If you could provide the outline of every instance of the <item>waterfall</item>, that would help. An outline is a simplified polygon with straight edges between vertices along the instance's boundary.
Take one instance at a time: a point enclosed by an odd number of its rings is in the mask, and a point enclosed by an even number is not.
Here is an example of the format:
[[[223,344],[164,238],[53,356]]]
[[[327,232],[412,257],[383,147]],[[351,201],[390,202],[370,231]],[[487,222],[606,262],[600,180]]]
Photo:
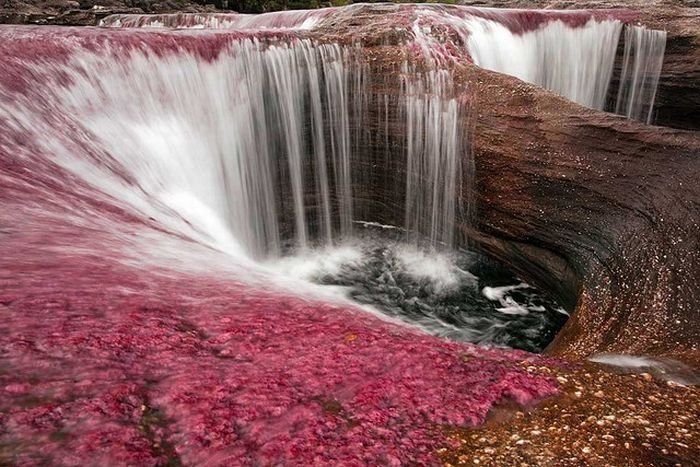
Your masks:
[[[347,48],[330,44],[319,45],[306,40],[293,40],[286,44],[267,44],[254,39],[234,40],[212,60],[181,50],[165,52],[158,49],[131,50],[124,58],[105,52],[80,51],[67,63],[34,63],[31,73],[47,83],[40,99],[32,101],[47,107],[18,109],[19,101],[6,100],[8,111],[0,116],[12,121],[19,115],[33,114],[31,128],[38,141],[46,141],[51,158],[134,211],[155,219],[172,230],[222,250],[233,251],[237,243],[251,256],[279,255],[283,240],[293,238],[297,247],[306,248],[314,235],[326,242],[351,234],[352,205],[350,181],[350,132],[348,87],[351,81]],[[37,124],[54,114],[69,116],[75,121],[59,129],[55,123]],[[57,147],[64,138],[87,140],[88,149],[77,149],[69,142]],[[70,131],[80,131],[80,135],[70,138]],[[160,43],[154,35],[153,47]]]
[[[666,33],[638,26],[626,25],[608,11],[522,10],[420,6],[411,32],[421,49],[434,55],[440,61],[455,60],[455,55],[444,38],[439,38],[432,32],[447,27],[455,34],[473,62],[483,68],[510,75],[557,93],[572,101],[594,109],[614,111],[629,118],[651,123],[652,109],[663,61]],[[610,106],[609,90],[617,61],[618,46],[623,26],[625,31],[621,86],[616,101]]]
[[[467,19],[469,32],[467,46],[475,64],[484,68],[511,75],[557,93],[585,106],[602,110],[605,106],[607,93],[613,70],[618,40],[623,25],[617,21],[598,21],[591,19],[584,26],[573,28],[558,19],[532,31],[514,34],[504,25],[497,22],[480,18]]]
[[[664,54],[666,33],[628,24],[634,16],[625,10],[528,10],[481,8],[438,5],[356,5],[339,8],[277,12],[258,15],[220,14],[111,15],[99,23],[106,27],[251,29],[260,30],[310,30],[322,27],[327,19],[349,17],[365,8],[382,9],[388,12],[406,12],[414,18],[411,33],[420,47],[442,62],[446,57],[455,58],[449,36],[442,35],[446,28],[457,37],[473,62],[480,67],[507,74],[557,93],[584,106],[600,110],[609,110],[633,119],[651,123],[654,102]],[[607,96],[617,61],[617,52],[623,27],[625,27],[621,85],[617,96]]]
[[[115,47],[83,48],[68,59],[33,63],[31,72],[47,84],[40,100],[90,137],[91,149],[83,155],[69,143],[56,147],[70,135],[58,135],[46,151],[57,154],[54,160],[110,195],[178,233],[227,252],[240,249],[253,257],[278,256],[291,241],[296,248],[334,243],[353,234],[353,221],[362,220],[356,213],[357,186],[375,182],[375,161],[383,156],[385,166],[399,171],[401,181],[383,191],[404,200],[402,222],[410,236],[450,247],[454,241],[456,216],[466,220],[470,211],[469,122],[469,89],[454,89],[449,60],[471,58],[478,65],[514,75],[548,88],[584,105],[602,109],[606,102],[623,22],[582,12],[525,15],[519,11],[437,7],[414,7],[413,27],[407,30],[423,59],[421,64],[407,60],[393,86],[401,89],[374,96],[369,68],[354,45],[321,44],[292,31],[274,32],[270,29],[308,29],[341,10],[350,15],[357,8],[285,13],[258,15],[172,15],[158,19],[141,16],[118,16],[105,19],[105,25],[116,26],[257,29],[253,32],[102,32]],[[631,118],[650,120],[666,34],[635,26],[627,28],[617,110]],[[404,142],[389,141],[390,123],[397,121],[406,129]],[[383,130],[383,154],[365,154]],[[49,122],[32,130],[37,134],[56,132]],[[45,107],[31,110],[44,119]],[[94,161],[102,152],[109,163]],[[401,109],[390,117],[389,107]],[[135,37],[142,46],[130,46]],[[183,50],[180,42],[194,44]],[[21,105],[8,98],[8,106]]]
[[[442,244],[450,248],[453,244],[457,194],[462,185],[462,160],[468,156],[466,136],[460,116],[462,109],[452,94],[452,84],[449,72],[443,69],[434,69],[424,74],[411,70],[408,64],[404,62],[404,87],[407,136],[406,141],[406,181],[405,226],[410,234],[418,234],[429,239],[432,245]]]
[[[664,56],[667,35],[665,31],[650,30],[639,26],[628,25],[625,30],[625,43],[622,70],[616,105],[615,112],[633,119],[652,123],[653,108]]]
[[[10,121],[27,114],[25,129],[43,144],[46,156],[140,217],[151,219],[173,233],[223,251],[259,258],[280,255],[288,245],[300,249],[337,242],[353,234],[354,210],[353,199],[359,195],[352,183],[361,183],[371,166],[364,163],[371,122],[367,113],[370,99],[369,71],[357,48],[284,37],[284,41],[216,34],[178,33],[178,42],[168,41],[169,33],[116,34],[112,42],[98,51],[82,46],[67,59],[29,63],[26,75],[47,84],[41,88],[29,88],[38,96],[25,102],[6,94],[7,111],[0,114]],[[448,71],[434,71],[413,81],[411,72],[396,80],[405,111],[402,116],[409,131],[403,153],[391,152],[391,157],[402,158],[407,171],[406,184],[396,184],[396,199],[406,198],[405,229],[436,244],[452,244],[457,192],[460,182],[463,139],[457,102],[452,94]],[[192,40],[193,50],[183,49],[178,43]],[[67,121],[52,122],[57,114]]]
[[[471,16],[461,25],[469,31],[463,33],[471,57],[478,66],[510,75],[552,91],[582,105],[605,111],[623,23],[617,20],[599,20],[592,18],[583,25],[574,27],[560,20],[549,21],[534,30],[514,32],[505,24],[498,21]],[[651,123],[653,106],[662,66],[667,33],[638,26],[626,25],[625,30],[621,80],[616,102],[610,109],[629,118]]]

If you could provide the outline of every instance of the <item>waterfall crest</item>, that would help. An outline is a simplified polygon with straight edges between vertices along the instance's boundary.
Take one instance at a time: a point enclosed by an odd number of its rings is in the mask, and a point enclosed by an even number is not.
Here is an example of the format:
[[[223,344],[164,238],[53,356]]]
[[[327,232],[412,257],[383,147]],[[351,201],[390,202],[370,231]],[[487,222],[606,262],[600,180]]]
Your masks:
[[[116,14],[108,16],[100,21],[100,26],[106,27],[145,28],[218,29],[252,29],[256,30],[265,29],[312,29],[318,25],[323,18],[333,13],[335,9],[331,8],[317,10],[295,10],[274,12],[262,14],[214,13],[203,14],[197,13],[147,14]]]
[[[483,8],[437,5],[356,5],[338,8],[277,12],[258,15],[220,14],[118,15],[106,17],[100,24],[107,27],[250,29],[261,31],[279,29],[309,30],[323,28],[326,20],[358,13],[364,8],[384,9],[409,14],[414,24],[410,32],[421,48],[429,46],[433,55],[442,54],[444,58],[463,60],[464,56],[455,57],[454,48],[463,48],[472,61],[480,67],[507,74],[557,93],[575,102],[594,109],[611,111],[647,123],[652,123],[653,106],[662,66],[667,33],[630,24],[635,14],[625,10],[528,10]],[[608,95],[615,68],[621,62],[622,71],[621,84],[616,97]],[[624,57],[618,57],[618,47],[624,27]],[[441,32],[446,28],[459,39],[457,44]]]

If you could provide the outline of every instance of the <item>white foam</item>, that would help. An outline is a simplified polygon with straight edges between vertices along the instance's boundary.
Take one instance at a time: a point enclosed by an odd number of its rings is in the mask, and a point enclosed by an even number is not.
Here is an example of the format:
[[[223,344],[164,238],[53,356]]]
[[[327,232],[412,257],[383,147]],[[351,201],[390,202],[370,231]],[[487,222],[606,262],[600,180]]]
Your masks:
[[[401,267],[401,270],[416,280],[421,281],[427,281],[432,284],[436,293],[451,290],[466,280],[476,282],[476,278],[468,272],[461,269],[454,263],[454,259],[448,254],[431,250],[426,250],[410,245],[404,245],[396,249],[396,255]]]
[[[327,275],[337,275],[344,266],[357,265],[362,262],[364,255],[360,247],[353,244],[346,244],[339,246],[332,246],[311,250],[306,250],[294,255],[281,258],[265,263],[267,268],[288,277],[307,280],[312,280]]]
[[[507,293],[511,291],[519,289],[528,287],[528,285],[524,283],[522,283],[515,285],[511,286],[493,287],[484,287],[482,290],[482,294],[488,299],[494,301],[499,301],[503,300]]]
[[[541,306],[535,306],[527,307],[515,301],[512,297],[508,295],[511,291],[529,287],[529,284],[521,283],[513,286],[491,287],[484,287],[482,290],[482,294],[488,299],[492,301],[498,301],[501,305],[501,307],[495,309],[502,313],[510,315],[526,315],[533,311],[538,312],[547,310]]]

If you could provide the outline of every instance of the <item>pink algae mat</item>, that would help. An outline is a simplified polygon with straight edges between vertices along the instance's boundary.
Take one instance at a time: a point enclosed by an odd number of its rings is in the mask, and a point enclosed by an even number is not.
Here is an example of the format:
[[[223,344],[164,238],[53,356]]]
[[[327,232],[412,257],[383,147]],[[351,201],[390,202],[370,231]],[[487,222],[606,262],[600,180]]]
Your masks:
[[[541,359],[521,351],[499,351],[443,341],[378,319],[360,311],[253,290],[239,283],[208,278],[171,276],[120,266],[96,257],[49,257],[15,264],[15,270],[1,276],[0,300],[3,326],[0,332],[0,459],[22,465],[44,463],[63,465],[134,465],[191,464],[222,465],[388,465],[437,463],[434,451],[445,443],[445,426],[473,426],[483,421],[492,405],[509,398],[526,405],[557,391],[553,380],[527,372],[519,362]]]

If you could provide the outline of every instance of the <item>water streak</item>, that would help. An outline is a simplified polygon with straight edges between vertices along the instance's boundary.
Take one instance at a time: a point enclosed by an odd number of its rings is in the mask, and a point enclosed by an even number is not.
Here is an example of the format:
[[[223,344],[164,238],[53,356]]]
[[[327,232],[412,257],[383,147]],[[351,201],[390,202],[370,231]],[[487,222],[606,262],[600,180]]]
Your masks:
[[[106,27],[143,28],[214,29],[252,29],[256,30],[273,29],[312,29],[318,25],[324,17],[335,12],[333,8],[317,10],[303,10],[274,12],[263,14],[213,13],[205,13],[143,14],[117,14],[108,16],[100,21],[100,26]]]
[[[462,183],[462,159],[469,155],[466,149],[465,132],[460,114],[461,108],[456,98],[451,97],[452,85],[450,74],[445,70],[435,69],[420,75],[404,63],[406,120],[407,128],[405,226],[410,233],[427,237],[433,245],[441,244],[449,247],[453,246],[457,195]]]
[[[650,30],[640,26],[628,25],[625,30],[625,46],[620,84],[617,97],[615,112],[633,119],[651,123],[653,116],[653,106],[655,101],[657,88],[663,63],[667,35],[666,31]]]

